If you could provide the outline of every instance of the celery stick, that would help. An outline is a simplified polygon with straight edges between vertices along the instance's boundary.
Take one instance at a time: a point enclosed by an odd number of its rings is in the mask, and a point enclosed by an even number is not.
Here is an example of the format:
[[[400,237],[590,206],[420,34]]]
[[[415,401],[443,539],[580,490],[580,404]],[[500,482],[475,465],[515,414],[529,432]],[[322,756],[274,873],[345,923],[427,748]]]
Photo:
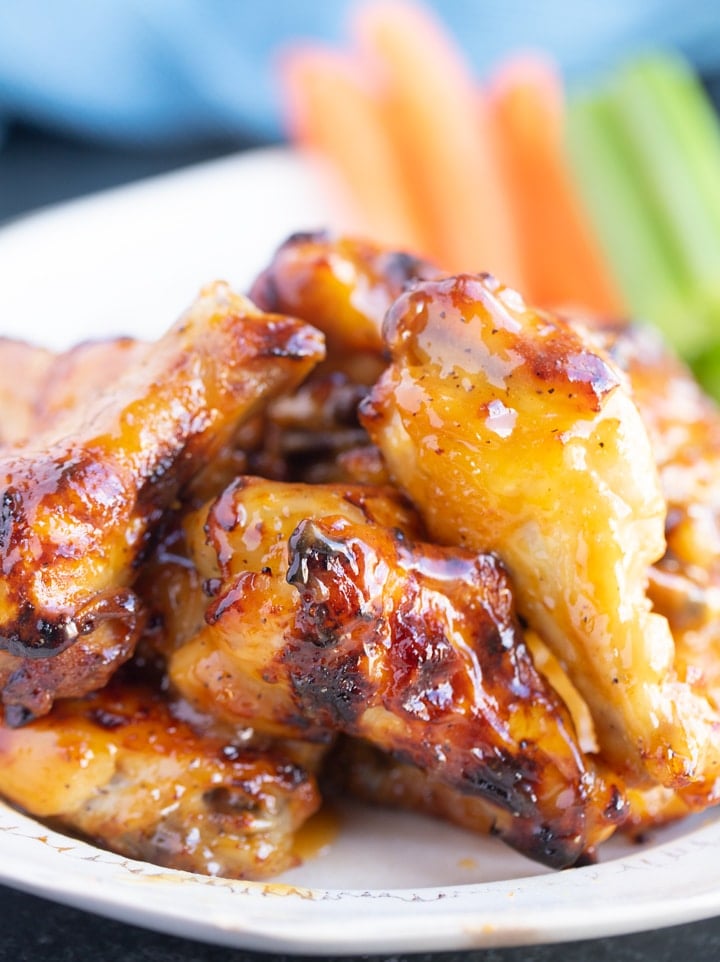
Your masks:
[[[683,153],[683,161],[689,178],[696,184],[704,202],[708,215],[712,218],[720,238],[720,125],[715,109],[698,78],[688,63],[678,56],[664,55],[645,60],[642,65],[645,81],[653,86],[657,101],[663,105],[663,110],[672,129],[676,141]]]
[[[716,399],[720,401],[720,341],[714,341],[707,344],[702,354],[691,362],[691,366],[697,379],[707,393]]]
[[[708,126],[697,109],[697,93],[673,58],[662,56],[639,59],[621,70],[610,85],[610,104],[625,146],[626,158],[639,175],[659,230],[672,251],[676,269],[688,286],[690,308],[708,328],[720,299],[720,220],[716,215],[713,198],[714,191],[706,192],[697,176],[698,158],[713,140],[708,134]],[[720,163],[717,168],[717,177],[720,181]]]
[[[652,321],[670,335],[681,350],[693,353],[705,339],[704,326],[694,321],[689,311],[689,292],[685,278],[678,272],[674,248],[668,245],[667,231],[658,222],[641,174],[632,158],[628,158],[625,140],[618,125],[613,102],[607,93],[600,92],[570,101],[567,120],[567,141],[571,164],[578,186],[609,262],[635,316]]]

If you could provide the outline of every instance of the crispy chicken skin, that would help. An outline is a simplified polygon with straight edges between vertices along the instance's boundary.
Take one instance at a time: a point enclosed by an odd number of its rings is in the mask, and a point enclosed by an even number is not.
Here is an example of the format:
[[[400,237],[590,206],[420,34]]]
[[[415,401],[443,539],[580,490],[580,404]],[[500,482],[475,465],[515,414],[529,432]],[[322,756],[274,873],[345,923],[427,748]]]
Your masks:
[[[615,784],[606,783],[582,755],[567,710],[533,665],[512,609],[511,585],[497,558],[458,549],[444,549],[409,539],[419,527],[397,494],[350,486],[288,485],[240,478],[205,514],[198,512],[185,523],[186,547],[196,571],[179,561],[168,616],[186,626],[187,641],[170,654],[169,675],[172,684],[196,709],[276,735],[321,740],[336,732],[358,736],[422,768],[447,787],[484,799],[496,816],[492,821],[507,842],[532,857],[554,866],[572,865],[612,831],[623,816],[623,799]],[[200,625],[198,595],[202,585],[213,596]],[[168,593],[172,582],[154,586]]]
[[[96,395],[87,407],[75,408],[28,444],[0,451],[0,558],[4,575],[0,585],[0,684],[9,724],[47,711],[59,690],[63,697],[82,694],[107,680],[113,668],[131,654],[144,620],[131,586],[137,563],[155,526],[191,478],[232,439],[240,423],[254,415],[269,399],[296,386],[323,355],[322,335],[300,321],[264,313],[220,282],[204,290],[185,316],[108,393]],[[64,656],[79,640],[88,651],[87,657]]]
[[[446,821],[477,834],[503,835],[513,816],[477,795],[470,795],[455,788],[419,767],[385,752],[362,740],[346,739],[337,746],[326,766],[330,774],[325,790],[337,794],[348,795],[374,805],[416,812]],[[654,786],[648,789],[625,789],[626,807],[619,829],[623,834],[641,839],[653,830],[688,816],[695,810],[680,793],[662,786]],[[594,859],[595,853],[591,851],[576,864]]]
[[[394,808],[410,810],[446,820],[475,833],[497,833],[502,821],[512,817],[481,797],[462,792],[415,765],[384,752],[363,740],[344,738],[334,748],[326,766],[325,790],[349,794],[364,801]],[[625,808],[618,829],[631,836],[642,836],[658,827],[685,817],[695,811],[704,810],[712,801],[706,794],[693,796],[689,790],[679,791],[655,785],[647,788],[624,786]],[[536,666],[568,706],[582,752],[594,754],[597,748],[594,727],[587,706],[556,659],[533,631],[529,630],[524,635]],[[621,782],[616,776],[611,776],[616,785]]]
[[[489,277],[465,275],[439,282],[423,282],[397,300],[386,318],[385,335],[393,361],[363,407],[362,420],[383,454],[392,478],[420,510],[431,536],[442,543],[496,551],[508,566],[515,584],[520,612],[557,654],[592,711],[601,751],[608,763],[631,782],[656,781],[673,788],[692,782],[712,786],[718,774],[717,721],[707,700],[676,676],[674,643],[666,620],[651,611],[646,592],[648,567],[663,556],[665,508],[647,432],[615,366],[565,321],[529,310],[516,293]]]
[[[288,581],[299,589],[302,602],[296,622],[302,641],[288,648],[284,656],[291,684],[304,706],[329,727],[357,736],[418,766],[450,789],[482,798],[503,812],[494,827],[507,843],[534,859],[559,868],[575,864],[616,828],[625,810],[618,785],[606,783],[580,751],[568,711],[534,666],[513,611],[511,585],[497,558],[407,542],[386,529],[377,530],[332,519],[308,520],[297,527],[290,541]],[[307,643],[323,650],[320,659]]]
[[[173,715],[158,690],[114,679],[108,688],[84,698],[58,702],[50,714],[20,729],[0,725],[0,793],[29,813],[126,856],[177,869],[235,878],[260,879],[272,876],[298,862],[293,851],[294,834],[320,804],[314,777],[284,753],[281,745],[258,750],[212,736],[198,734]]]

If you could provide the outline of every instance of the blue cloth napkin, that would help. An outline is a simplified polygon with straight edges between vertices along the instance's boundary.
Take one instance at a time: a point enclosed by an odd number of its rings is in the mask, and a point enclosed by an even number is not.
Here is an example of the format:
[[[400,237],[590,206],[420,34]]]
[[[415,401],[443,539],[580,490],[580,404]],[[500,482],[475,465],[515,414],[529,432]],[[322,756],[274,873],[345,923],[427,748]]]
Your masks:
[[[347,12],[358,3],[347,0],[254,0],[0,0],[0,122],[19,119],[79,135],[113,142],[154,144],[236,135],[265,141],[282,137],[282,114],[275,67],[279,51],[301,38],[348,43]],[[555,56],[570,82],[593,74],[642,49],[671,46],[687,54],[701,69],[712,70],[720,57],[720,5],[711,0],[605,0],[601,3],[552,0],[437,0],[434,6],[463,47],[479,77],[508,53],[518,49],[539,48]]]

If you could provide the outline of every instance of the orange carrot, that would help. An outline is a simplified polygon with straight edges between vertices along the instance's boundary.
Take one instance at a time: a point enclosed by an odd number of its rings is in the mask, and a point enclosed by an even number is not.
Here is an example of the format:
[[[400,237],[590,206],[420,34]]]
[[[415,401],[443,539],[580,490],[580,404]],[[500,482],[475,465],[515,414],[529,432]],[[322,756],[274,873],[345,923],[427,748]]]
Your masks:
[[[286,107],[289,132],[294,142],[315,155],[333,170],[337,182],[343,184],[352,224],[378,242],[422,253],[427,246],[427,240],[415,215],[407,193],[404,174],[387,135],[383,113],[371,78],[353,56],[316,46],[292,48],[280,62],[280,76]]]
[[[547,307],[567,306],[610,315],[623,313],[623,303],[588,223],[565,157],[563,138],[563,105],[561,84],[552,66],[545,61],[526,55],[506,63],[492,80],[489,93],[489,113],[497,152],[514,218],[524,284],[523,294],[530,302]]]
[[[385,80],[385,129],[396,151],[417,217],[422,218],[428,243],[425,252],[443,267],[454,272],[490,270],[508,283],[518,285],[521,279],[503,181],[477,119],[476,86],[461,54],[438,22],[420,7],[395,0],[382,0],[362,5],[355,15],[353,35],[357,38],[361,52]]]

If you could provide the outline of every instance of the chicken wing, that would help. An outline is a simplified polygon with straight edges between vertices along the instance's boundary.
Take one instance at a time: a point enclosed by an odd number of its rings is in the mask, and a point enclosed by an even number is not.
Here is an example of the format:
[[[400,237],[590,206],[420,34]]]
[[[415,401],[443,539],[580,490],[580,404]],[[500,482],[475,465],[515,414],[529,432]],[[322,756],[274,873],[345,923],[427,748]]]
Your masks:
[[[648,568],[664,554],[665,505],[647,432],[616,367],[565,321],[529,310],[518,295],[488,276],[461,276],[438,282],[423,282],[394,302],[384,329],[393,362],[363,406],[362,420],[383,454],[392,478],[420,510],[432,537],[443,543],[497,551],[508,566],[516,588],[520,612],[557,654],[591,709],[601,750],[608,763],[631,782],[656,781],[673,788],[692,782],[711,786],[720,773],[716,717],[706,698],[676,676],[674,643],[666,619],[652,612],[646,594]]]
[[[418,278],[434,278],[439,276],[438,268],[428,262],[407,253],[388,251],[370,242],[351,237],[336,237],[326,232],[294,234],[278,249],[271,263],[257,278],[250,291],[250,298],[264,310],[286,314],[308,321],[324,333],[327,341],[327,360],[323,369],[344,373],[357,383],[372,384],[384,365],[381,326],[386,311],[401,292]]]
[[[276,311],[303,319],[323,331],[327,344],[327,356],[297,396],[278,400],[269,411],[264,445],[250,465],[250,472],[280,480],[327,481],[347,481],[357,467],[357,477],[369,478],[364,454],[359,462],[354,459],[354,450],[368,445],[367,435],[357,421],[357,404],[387,364],[381,333],[383,317],[395,298],[418,279],[440,276],[436,266],[405,252],[389,251],[360,238],[335,236],[326,232],[293,234],[277,251],[269,266],[260,274],[251,288],[250,296],[263,310]],[[346,466],[346,453],[352,452]]]
[[[178,560],[178,584],[164,610],[174,623],[185,626],[186,638],[168,659],[171,684],[199,710],[276,735],[321,740],[336,732],[358,736],[421,767],[446,786],[482,799],[496,812],[495,825],[508,843],[534,858],[556,866],[573,864],[613,830],[624,814],[622,795],[613,782],[605,782],[579,749],[567,709],[534,667],[513,612],[511,586],[497,558],[456,549],[443,549],[411,540],[419,526],[397,495],[355,487],[287,485],[242,478],[223,493],[209,513],[199,512],[185,522],[185,536],[195,572]],[[199,623],[198,587],[212,595],[203,625]]]
[[[232,483],[213,504],[183,517],[181,528],[169,531],[148,567],[142,583],[148,607],[161,617],[156,646],[168,661],[168,677],[181,695],[203,714],[214,715],[233,724],[244,723],[272,736],[301,737],[327,742],[333,732],[300,711],[292,691],[273,677],[270,668],[284,648],[286,635],[293,632],[299,600],[297,592],[287,581],[289,536],[304,518],[339,515],[362,524],[369,519],[403,530],[409,537],[419,534],[419,521],[404,500],[392,490],[346,485],[311,485],[274,482],[245,476]]]
[[[197,733],[173,714],[157,690],[113,678],[109,687],[84,698],[57,702],[51,713],[19,729],[0,724],[0,793],[32,815],[52,821],[60,829],[82,835],[112,851],[159,865],[211,875],[250,879],[268,878],[298,862],[293,850],[295,832],[320,807],[315,778],[283,751],[283,747],[249,748],[242,743]]]
[[[107,394],[99,393],[86,408],[74,408],[52,424],[52,430],[23,445],[0,452],[2,491],[0,511],[0,647],[3,651],[0,673],[6,722],[15,723],[48,710],[56,694],[79,695],[105,682],[114,667],[130,655],[142,626],[143,617],[131,587],[138,560],[160,518],[193,476],[231,440],[241,422],[255,414],[269,399],[296,386],[323,355],[322,335],[294,319],[265,314],[220,282],[204,291],[186,315]],[[78,642],[99,657],[64,656]]]

